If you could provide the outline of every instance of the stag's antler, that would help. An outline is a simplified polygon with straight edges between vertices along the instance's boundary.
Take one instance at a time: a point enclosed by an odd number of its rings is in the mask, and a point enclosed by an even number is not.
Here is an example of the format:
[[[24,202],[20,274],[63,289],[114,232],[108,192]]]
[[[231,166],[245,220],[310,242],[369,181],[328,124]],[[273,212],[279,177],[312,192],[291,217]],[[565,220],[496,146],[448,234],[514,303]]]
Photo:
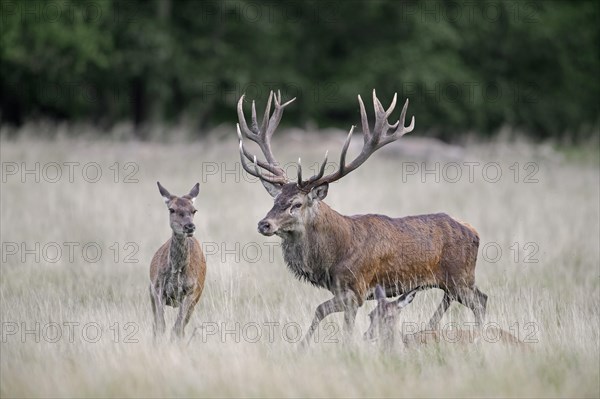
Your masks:
[[[295,100],[294,98],[282,104],[280,92],[275,93],[271,90],[261,125],[259,128],[256,114],[255,101],[252,102],[252,125],[249,127],[245,119],[243,107],[244,94],[240,97],[237,108],[239,122],[237,125],[237,131],[239,139],[240,156],[242,166],[246,172],[262,180],[270,183],[280,185],[289,182],[284,171],[279,165],[272,153],[270,141],[272,136],[280,122],[284,108]],[[243,136],[257,143],[264,155],[266,162],[258,159],[255,155],[251,155],[243,145]],[[254,170],[249,166],[245,160],[245,158],[254,164]],[[259,168],[269,171],[270,175],[263,175]],[[274,101],[274,110],[271,116],[271,104],[273,99]]]
[[[389,108],[385,110],[376,95],[375,89],[373,92],[373,100],[375,112],[375,124],[372,131],[370,129],[368,119],[362,99],[360,95],[358,97],[360,107],[361,119],[364,141],[363,148],[361,152],[350,164],[346,165],[346,155],[354,130],[353,125],[342,148],[339,165],[339,169],[335,172],[323,177],[327,160],[327,153],[318,174],[305,181],[302,180],[300,163],[298,166],[298,185],[305,190],[307,190],[325,183],[331,183],[338,180],[359,167],[378,149],[400,138],[405,134],[411,132],[414,128],[415,120],[414,115],[409,126],[405,127],[405,118],[408,105],[408,98],[406,101],[402,110],[400,118],[396,123],[390,125],[387,120],[395,108],[397,97],[396,93]],[[390,129],[396,129],[391,133],[387,134]]]

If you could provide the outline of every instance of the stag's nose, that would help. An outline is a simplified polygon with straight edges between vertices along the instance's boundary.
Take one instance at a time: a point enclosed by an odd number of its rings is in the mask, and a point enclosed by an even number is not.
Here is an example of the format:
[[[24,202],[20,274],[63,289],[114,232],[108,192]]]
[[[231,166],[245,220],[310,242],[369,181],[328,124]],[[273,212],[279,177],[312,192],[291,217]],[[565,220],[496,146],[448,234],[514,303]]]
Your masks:
[[[273,233],[273,228],[271,224],[268,220],[262,219],[258,224],[258,232],[264,235],[272,235]]]

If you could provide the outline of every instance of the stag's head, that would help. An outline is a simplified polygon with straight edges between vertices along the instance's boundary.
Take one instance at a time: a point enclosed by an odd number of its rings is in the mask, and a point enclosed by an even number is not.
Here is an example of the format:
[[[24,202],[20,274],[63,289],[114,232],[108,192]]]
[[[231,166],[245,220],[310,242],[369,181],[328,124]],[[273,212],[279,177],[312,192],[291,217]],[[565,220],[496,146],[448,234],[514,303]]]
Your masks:
[[[380,340],[385,343],[389,343],[393,342],[394,333],[398,323],[398,316],[403,308],[412,302],[416,293],[419,289],[414,289],[402,295],[397,300],[387,301],[384,289],[378,284],[375,290],[375,297],[377,301],[377,307],[369,314],[370,322],[369,328],[364,334],[363,339],[369,341],[374,342]]]
[[[180,197],[170,194],[158,181],[157,183],[159,191],[165,202],[169,211],[170,221],[170,226],[173,232],[177,235],[184,235],[188,237],[193,236],[195,229],[195,225],[193,222],[194,214],[197,212],[194,206],[194,202],[199,192],[199,183],[196,183],[189,193]]]
[[[272,208],[262,220],[258,224],[258,231],[265,236],[270,236],[274,234],[283,235],[301,230],[307,221],[318,208],[317,204],[326,197],[328,189],[328,183],[324,183],[307,191],[304,190],[295,183],[287,183],[279,187],[274,187],[270,189],[274,194],[274,204]]]
[[[350,163],[346,165],[346,156],[354,129],[353,125],[342,148],[338,170],[326,176],[324,174],[327,163],[327,153],[318,173],[307,180],[303,180],[300,160],[298,160],[298,177],[296,182],[291,182],[273,155],[271,148],[271,138],[281,120],[284,108],[292,103],[295,99],[282,103],[280,93],[275,94],[271,91],[261,125],[257,119],[255,105],[252,101],[252,122],[250,126],[246,123],[243,107],[244,95],[240,98],[237,109],[239,121],[237,128],[242,167],[250,174],[259,178],[265,188],[274,199],[274,205],[265,218],[259,222],[258,229],[261,234],[269,236],[274,234],[286,235],[303,229],[306,222],[318,212],[318,204],[327,196],[329,184],[336,181],[357,168],[363,163],[378,149],[396,140],[414,129],[414,116],[409,127],[405,127],[405,118],[408,105],[408,99],[404,106],[399,120],[392,125],[388,123],[388,118],[395,108],[397,97],[395,94],[391,106],[385,110],[373,90],[373,99],[376,122],[371,130],[363,102],[359,94],[358,99],[360,107],[364,145],[360,154]],[[260,148],[266,160],[261,160],[250,154],[243,144],[244,137],[255,142]],[[274,109],[271,114],[271,103],[274,102]],[[246,161],[253,162],[253,169]]]

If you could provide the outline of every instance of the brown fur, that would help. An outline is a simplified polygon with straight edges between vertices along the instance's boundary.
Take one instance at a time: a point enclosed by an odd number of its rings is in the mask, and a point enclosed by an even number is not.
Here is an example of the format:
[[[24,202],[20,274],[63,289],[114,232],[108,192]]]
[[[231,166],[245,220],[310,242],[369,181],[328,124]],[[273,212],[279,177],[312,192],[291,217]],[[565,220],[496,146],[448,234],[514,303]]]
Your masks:
[[[160,247],[152,259],[150,267],[150,295],[154,320],[154,336],[163,334],[165,330],[164,306],[179,307],[179,312],[173,330],[172,337],[183,338],[184,330],[203,291],[206,272],[206,261],[199,242],[192,235],[195,228],[192,222],[195,211],[193,201],[198,193],[198,185],[196,185],[188,195],[181,197],[170,195],[159,183],[159,188],[170,211],[170,222],[173,233],[172,237]]]
[[[397,94],[388,109],[384,108],[373,90],[375,122],[371,129],[362,98],[358,96],[364,145],[360,153],[349,163],[346,158],[354,130],[354,125],[350,130],[343,146],[338,167],[333,173],[326,175],[327,153],[318,173],[307,180],[303,179],[300,159],[297,168],[298,177],[295,183],[290,181],[272,153],[270,140],[281,119],[284,108],[294,101],[281,102],[281,93],[270,93],[262,123],[259,126],[254,102],[251,125],[246,122],[243,107],[244,95],[239,99],[237,108],[239,123],[237,127],[241,165],[246,172],[259,178],[266,189],[275,199],[274,206],[264,219],[259,222],[258,229],[261,234],[269,236],[275,234],[281,236],[284,258],[290,270],[298,277],[332,292],[334,297],[318,306],[304,341],[306,345],[322,319],[332,313],[344,311],[346,331],[352,330],[357,310],[365,300],[371,298],[374,287],[379,284],[383,286],[388,295],[395,295],[415,287],[425,288],[438,287],[445,291],[444,299],[430,321],[432,327],[436,326],[453,299],[473,309],[478,323],[483,321],[487,297],[475,287],[475,266],[480,236],[471,226],[461,223],[445,214],[421,215],[395,219],[381,215],[342,216],[321,201],[327,196],[329,183],[337,181],[359,167],[378,149],[397,140],[414,129],[415,117],[405,126],[408,98],[396,123],[389,123],[388,118],[396,106]],[[244,147],[244,138],[257,142],[266,160],[261,161]],[[276,104],[271,116],[271,100]],[[252,169],[246,160],[255,164]],[[264,175],[259,169],[269,172]]]
[[[473,228],[443,213],[395,218],[374,214],[350,216],[341,215],[322,201],[327,191],[327,187],[316,188],[308,193],[303,192],[294,182],[282,186],[272,209],[259,224],[259,230],[266,235],[277,234],[283,238],[282,248],[287,265],[296,276],[333,293],[334,298],[320,305],[306,337],[307,341],[322,319],[332,312],[345,311],[347,329],[351,330],[357,309],[367,299],[373,299],[373,288],[378,284],[384,287],[387,296],[395,296],[416,287],[421,289],[437,287],[445,291],[445,297],[430,322],[432,329],[436,326],[452,300],[456,300],[472,309],[478,322],[483,322],[487,297],[475,287],[475,269],[479,240],[479,236]],[[297,210],[291,209],[295,204],[302,204]]]
[[[436,343],[467,344],[479,342],[500,343],[520,346],[524,344],[512,334],[495,326],[479,326],[479,328],[463,329],[425,330],[410,334],[402,334],[401,339],[406,347],[412,347]],[[400,296],[397,300],[388,301],[382,287],[378,285],[375,290],[375,298],[378,302],[376,308],[369,314],[370,324],[364,335],[364,339],[370,341],[379,341],[383,349],[388,350],[394,346],[398,334],[397,323],[402,309],[412,302],[419,288],[413,290]]]

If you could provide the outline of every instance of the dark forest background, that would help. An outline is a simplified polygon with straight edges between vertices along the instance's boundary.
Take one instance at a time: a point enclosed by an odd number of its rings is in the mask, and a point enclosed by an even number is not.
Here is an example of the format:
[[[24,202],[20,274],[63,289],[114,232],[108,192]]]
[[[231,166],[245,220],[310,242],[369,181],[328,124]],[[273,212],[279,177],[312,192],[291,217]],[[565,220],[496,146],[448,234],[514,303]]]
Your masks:
[[[466,132],[490,136],[503,126],[522,130],[534,138],[586,137],[598,133],[599,119],[600,23],[599,2],[593,1],[274,1],[241,0],[237,1],[160,0],[28,1],[2,0],[0,10],[0,113],[3,124],[20,125],[30,120],[85,121],[107,128],[120,121],[131,120],[142,139],[145,127],[157,122],[170,124],[189,123],[199,135],[222,122],[235,122],[235,102],[243,92],[263,105],[270,89],[281,89],[284,98],[298,97],[296,106],[288,108],[283,124],[318,127],[335,126],[345,129],[358,121],[357,93],[369,99],[373,87],[384,103],[389,103],[394,92],[411,99],[410,114],[416,115],[420,130],[447,139]]]

